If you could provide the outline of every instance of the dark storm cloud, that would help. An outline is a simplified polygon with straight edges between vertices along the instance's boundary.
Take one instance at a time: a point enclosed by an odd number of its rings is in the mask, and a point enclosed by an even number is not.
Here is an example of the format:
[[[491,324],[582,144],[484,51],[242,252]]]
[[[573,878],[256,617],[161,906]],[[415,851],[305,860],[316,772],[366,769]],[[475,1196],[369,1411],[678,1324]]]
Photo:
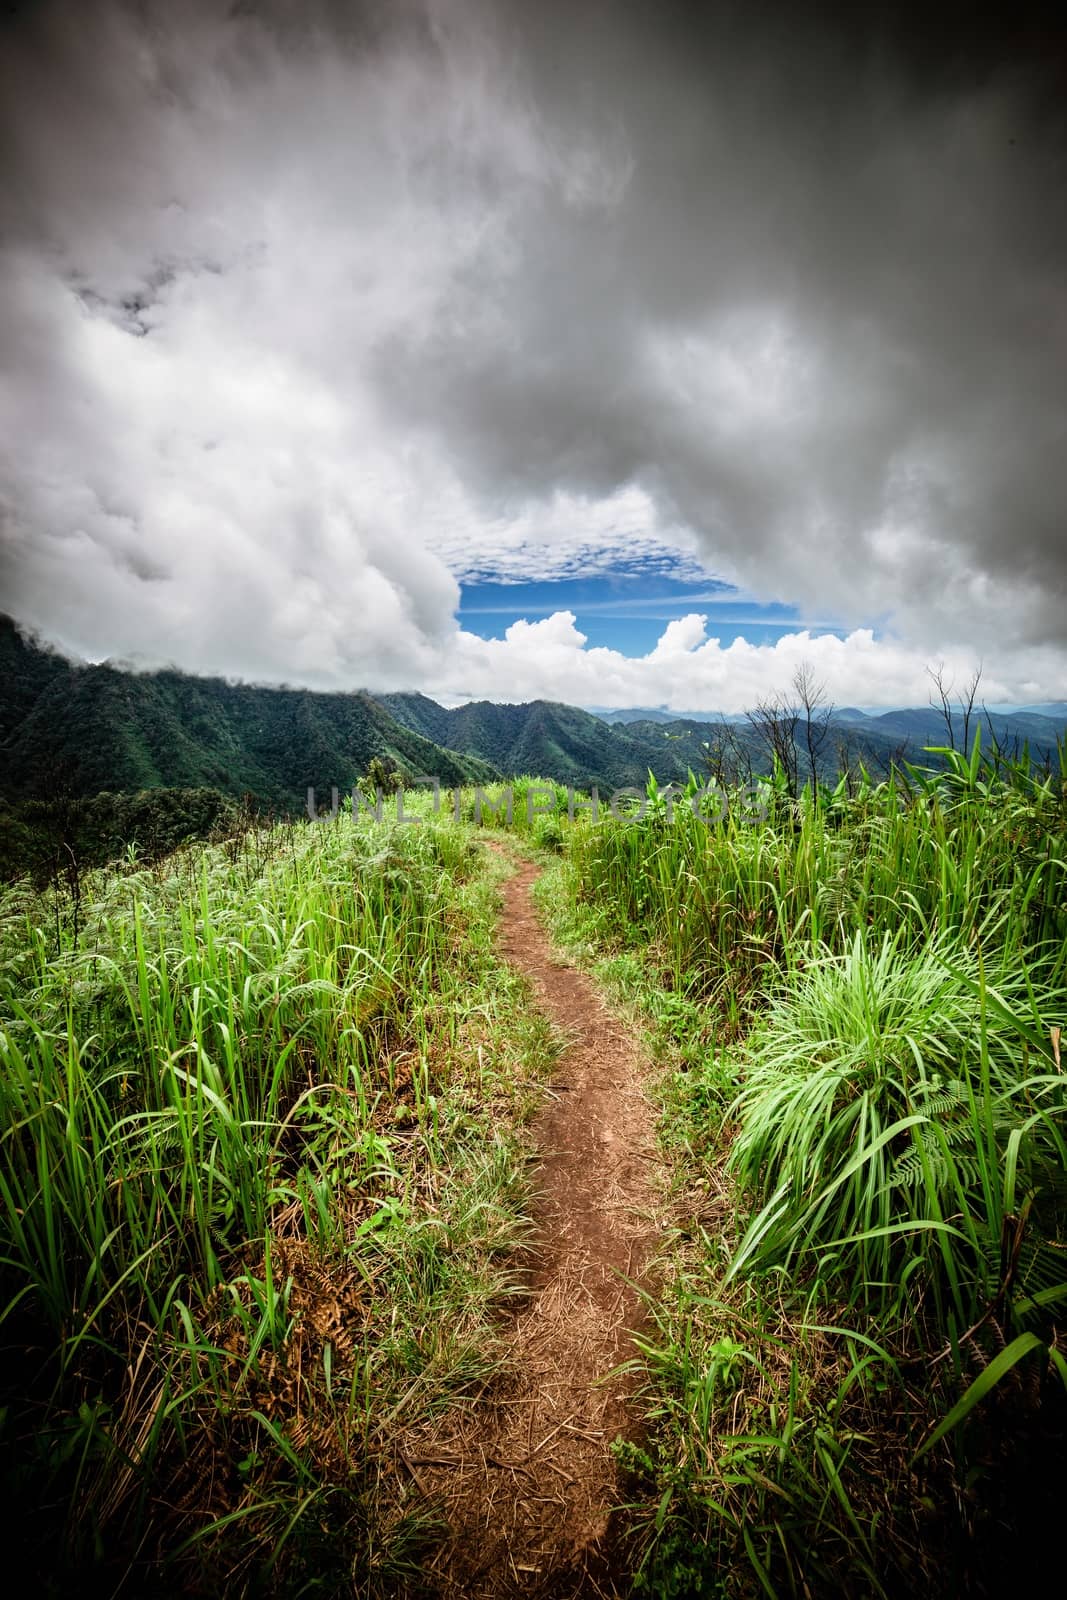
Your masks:
[[[533,493],[546,478],[596,492],[636,478],[698,531],[707,559],[769,589],[829,592],[855,613],[895,610],[950,628],[1063,639],[1065,389],[1067,200],[1059,63],[1040,28],[923,27],[891,12],[841,11],[837,24],[751,25],[749,8],[694,28],[684,9],[605,7],[583,9],[575,28],[555,8],[537,8],[539,29],[513,18],[519,83],[563,143],[593,139],[625,192],[597,203],[595,170],[586,197],[536,191],[515,210],[499,272],[455,287],[433,329],[403,330],[378,351],[378,375],[400,418],[441,426],[489,492]],[[464,313],[475,297],[499,313],[482,343]]]
[[[776,18],[748,5],[452,1],[229,5],[14,6],[0,24],[0,133],[8,155],[0,208],[0,574],[10,610],[74,642],[270,676],[419,678],[457,649],[453,571],[573,572],[672,546],[761,595],[829,607],[851,624],[882,620],[927,657],[957,646],[1002,658],[1005,685],[1064,668],[1064,492],[1067,487],[1064,54],[1058,33],[1023,6],[999,21],[958,8],[791,7]]]

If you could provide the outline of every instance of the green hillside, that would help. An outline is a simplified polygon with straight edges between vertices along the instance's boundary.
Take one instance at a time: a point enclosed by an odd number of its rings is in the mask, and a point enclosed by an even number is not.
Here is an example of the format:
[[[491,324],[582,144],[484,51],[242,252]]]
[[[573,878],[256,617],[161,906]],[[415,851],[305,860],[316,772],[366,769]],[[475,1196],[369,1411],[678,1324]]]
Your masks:
[[[62,847],[56,872],[0,892],[0,1225],[0,1484],[40,1594],[472,1595],[519,1593],[504,1582],[441,1588],[461,1504],[475,1506],[478,1562],[490,1516],[500,1566],[525,1549],[526,1486],[506,1490],[484,1464],[525,1460],[569,1485],[577,1465],[604,1473],[625,1535],[604,1556],[613,1594],[754,1600],[757,1595],[947,1599],[1045,1593],[1054,1562],[1067,1404],[1061,1309],[1067,1297],[1067,1088],[1062,1045],[1067,997],[1067,796],[1061,776],[980,760],[980,751],[903,786],[893,778],[844,796],[772,788],[762,815],[736,790],[716,827],[651,795],[641,818],[580,815],[471,825],[473,794],[435,818],[427,792],[409,800],[419,828],[384,819],[226,828],[213,791],[150,791],[78,802],[118,844],[147,840],[104,872]],[[521,1593],[573,1594],[572,1544],[555,1538],[561,1500],[548,1499],[536,1559],[568,1580]],[[561,762],[580,723],[545,705],[515,709],[527,738],[554,741]],[[221,834],[165,861],[195,813]],[[599,1397],[626,1357],[625,1412]]]
[[[726,771],[730,776],[770,772],[772,762],[769,746],[747,722],[689,718],[665,719],[659,717],[615,723],[576,707],[542,700],[510,705],[482,701],[449,710],[420,695],[398,694],[381,697],[381,703],[400,721],[463,756],[480,757],[505,774],[537,773],[577,787],[597,786],[603,794],[623,786],[643,786],[651,769],[661,783],[685,781],[689,771]],[[817,762],[820,778],[834,778],[842,766],[862,760],[877,773],[887,771],[895,759],[924,760],[922,742],[895,724],[884,729],[872,718],[859,725],[833,718],[821,745]],[[927,715],[922,728],[932,730],[930,743],[944,738],[944,727]],[[803,728],[797,728],[797,745],[803,745]]]
[[[401,692],[376,696],[378,703],[400,724],[440,745],[449,746],[448,738],[450,711],[421,693]]]
[[[70,663],[57,653],[43,646],[29,645],[9,618],[0,617],[0,748],[56,679],[64,678],[69,671]]]
[[[261,802],[289,812],[302,808],[309,784],[327,793],[332,785],[348,790],[376,756],[412,775],[435,774],[446,784],[488,780],[496,774],[484,761],[449,752],[394,719],[382,705],[365,693],[331,694],[230,684],[218,678],[196,678],[176,671],[136,674],[106,665],[93,666],[68,663],[24,639],[8,620],[0,623],[0,658],[11,693],[5,688],[1,791],[9,800],[37,796],[60,787],[76,795],[166,787],[211,787],[230,795],[252,794]]]
[[[685,781],[689,772],[713,774],[724,781],[771,772],[775,734],[757,712],[753,718],[667,717],[661,713],[624,712],[615,719],[544,699],[518,705],[480,701],[449,710],[420,694],[383,695],[380,701],[397,720],[463,756],[483,758],[503,774],[535,773],[581,788],[596,785],[603,794],[624,786],[643,786],[651,770],[661,783]],[[822,782],[862,763],[874,777],[883,776],[902,761],[938,766],[941,758],[929,755],[928,746],[944,746],[950,737],[941,710],[930,706],[870,716],[848,708],[813,720],[813,747],[816,770]],[[1008,755],[1020,755],[1025,746],[1038,767],[1056,766],[1059,726],[1054,719],[1030,713],[992,714],[976,710],[966,733],[962,716],[954,715],[952,736],[959,748],[969,744],[979,723],[986,751],[996,744]],[[802,714],[784,739],[795,782],[800,786],[810,769],[807,732]],[[780,736],[791,720],[783,705],[777,710]]]
[[[411,729],[429,733],[449,750],[490,762],[499,772],[510,775],[534,772],[577,787],[598,786],[603,793],[626,785],[643,785],[651,768],[661,781],[684,780],[689,766],[700,767],[702,759],[701,741],[695,734],[682,745],[671,741],[664,728],[651,724],[637,728],[608,725],[603,719],[577,707],[541,700],[518,705],[480,701],[449,710],[420,695],[397,694],[380,697],[382,705]],[[692,724],[693,729],[702,729],[706,739],[708,724]]]

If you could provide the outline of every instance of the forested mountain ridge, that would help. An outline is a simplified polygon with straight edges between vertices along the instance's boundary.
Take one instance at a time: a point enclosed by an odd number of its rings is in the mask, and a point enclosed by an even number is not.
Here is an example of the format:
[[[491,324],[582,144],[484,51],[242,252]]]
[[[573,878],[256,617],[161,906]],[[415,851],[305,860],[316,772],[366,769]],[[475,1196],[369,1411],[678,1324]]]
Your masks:
[[[567,704],[543,700],[514,705],[480,701],[447,710],[421,695],[396,694],[381,696],[381,703],[400,721],[423,732],[433,728],[433,738],[450,749],[487,760],[504,775],[534,774],[584,788],[596,785],[603,791],[645,782],[650,768],[662,782],[685,778],[689,767],[701,767],[700,741],[690,741],[684,750],[669,741],[661,729],[633,731],[627,727],[612,727],[596,715]],[[709,728],[702,724],[704,738]]]
[[[50,686],[70,672],[71,663],[59,653],[44,645],[28,641],[10,619],[0,614],[0,749],[29,714]]]
[[[293,813],[303,808],[307,787],[349,789],[376,756],[410,774],[433,773],[445,784],[487,781],[496,775],[485,761],[446,750],[394,719],[380,703],[366,693],[321,693],[303,689],[267,688],[196,677],[172,670],[141,674],[112,667],[70,663],[25,638],[8,619],[0,620],[0,658],[4,737],[0,745],[0,793],[10,800],[45,795],[60,787],[75,795],[165,787],[210,787],[230,795],[250,794],[263,804]]]

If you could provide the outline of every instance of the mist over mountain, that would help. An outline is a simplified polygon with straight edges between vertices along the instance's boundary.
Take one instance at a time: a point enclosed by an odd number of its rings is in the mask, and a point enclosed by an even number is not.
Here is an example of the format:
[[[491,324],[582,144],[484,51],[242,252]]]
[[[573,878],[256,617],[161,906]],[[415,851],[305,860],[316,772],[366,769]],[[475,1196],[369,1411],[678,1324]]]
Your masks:
[[[349,789],[376,756],[408,773],[435,773],[443,783],[479,782],[495,775],[486,762],[454,754],[393,719],[379,703],[365,693],[318,693],[302,689],[264,688],[170,671],[135,673],[109,665],[74,664],[26,639],[8,619],[0,620],[0,680],[4,684],[0,752],[0,793],[10,799],[44,796],[59,788],[76,795],[170,787],[210,787],[233,796],[249,794],[265,805],[293,813],[304,807],[307,787]]]

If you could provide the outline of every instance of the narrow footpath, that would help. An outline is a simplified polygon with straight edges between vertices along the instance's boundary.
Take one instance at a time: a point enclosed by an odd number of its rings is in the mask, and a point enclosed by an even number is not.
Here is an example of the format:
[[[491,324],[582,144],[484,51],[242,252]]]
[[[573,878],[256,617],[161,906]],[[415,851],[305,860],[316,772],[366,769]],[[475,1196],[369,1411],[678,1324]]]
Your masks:
[[[530,897],[539,868],[523,860],[503,887],[502,952],[532,982],[536,1002],[569,1041],[534,1129],[539,1150],[529,1291],[512,1327],[506,1372],[471,1409],[454,1408],[409,1463],[425,1494],[444,1506],[452,1535],[439,1551],[434,1574],[448,1599],[515,1595],[565,1597],[626,1595],[625,1557],[609,1510],[623,1498],[611,1445],[616,1436],[637,1437],[637,1426],[627,1397],[633,1381],[607,1375],[634,1354],[629,1331],[641,1327],[641,1300],[626,1280],[640,1281],[655,1237],[654,1116],[642,1090],[643,1060],[625,1026],[609,1014],[593,981],[555,957]]]

